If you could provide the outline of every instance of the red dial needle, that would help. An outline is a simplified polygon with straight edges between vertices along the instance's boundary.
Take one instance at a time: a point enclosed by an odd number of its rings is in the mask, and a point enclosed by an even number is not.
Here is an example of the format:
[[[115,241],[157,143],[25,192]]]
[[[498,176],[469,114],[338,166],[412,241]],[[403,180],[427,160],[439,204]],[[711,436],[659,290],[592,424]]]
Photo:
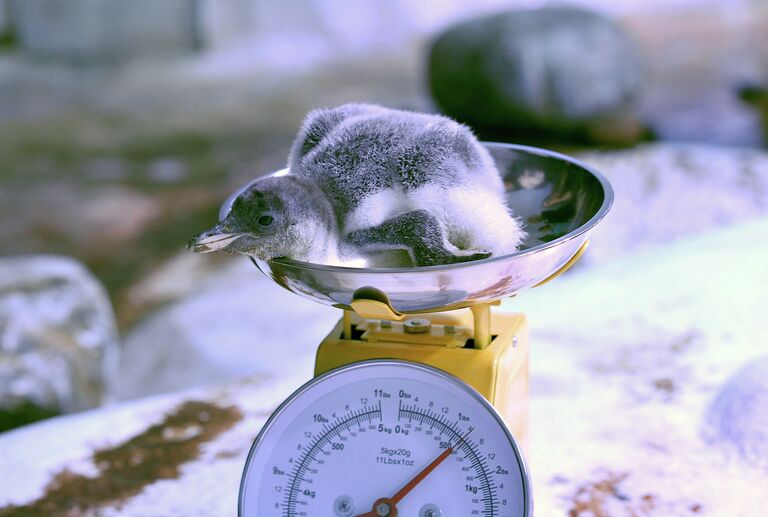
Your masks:
[[[397,513],[396,505],[446,459],[453,451],[456,446],[450,446],[442,452],[439,456],[400,489],[395,495],[390,498],[380,498],[374,503],[372,511],[356,516],[357,517],[396,517]],[[457,445],[464,441],[468,435],[472,432],[473,428],[470,428],[468,432],[458,440]]]

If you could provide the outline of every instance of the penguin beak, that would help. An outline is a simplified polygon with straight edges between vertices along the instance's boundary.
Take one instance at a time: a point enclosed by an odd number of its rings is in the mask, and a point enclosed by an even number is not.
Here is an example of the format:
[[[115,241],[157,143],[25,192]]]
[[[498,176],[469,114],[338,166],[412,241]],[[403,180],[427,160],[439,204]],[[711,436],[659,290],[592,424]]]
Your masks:
[[[202,233],[192,238],[188,243],[188,249],[194,252],[201,253],[205,253],[224,250],[239,239],[249,234],[246,233],[229,231],[226,225],[222,222],[217,225],[213,228]]]

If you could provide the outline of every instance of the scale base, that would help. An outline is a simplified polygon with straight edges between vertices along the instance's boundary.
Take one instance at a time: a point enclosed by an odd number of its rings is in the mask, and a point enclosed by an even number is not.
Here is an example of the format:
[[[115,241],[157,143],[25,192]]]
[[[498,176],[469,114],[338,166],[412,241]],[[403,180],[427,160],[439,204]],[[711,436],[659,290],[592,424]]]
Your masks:
[[[354,314],[347,314],[334,328],[318,347],[315,369],[316,376],[340,366],[372,359],[397,359],[426,364],[438,368],[459,378],[483,395],[499,412],[523,450],[527,450],[529,381],[528,374],[528,326],[525,314],[494,312],[491,321],[491,343],[484,348],[473,348],[471,339],[464,347],[457,346],[444,338],[444,334],[434,339],[439,344],[426,344],[430,339],[423,334],[410,334],[399,332],[399,327],[391,330],[392,340],[386,339],[386,331],[367,335],[362,329],[374,328],[381,329],[381,322],[377,320],[366,320]],[[473,317],[468,309],[448,312],[414,315],[413,318],[429,320],[433,326],[446,325],[452,327],[451,332],[459,332],[463,329],[473,329]],[[345,323],[349,326],[351,316],[351,333],[345,332]]]

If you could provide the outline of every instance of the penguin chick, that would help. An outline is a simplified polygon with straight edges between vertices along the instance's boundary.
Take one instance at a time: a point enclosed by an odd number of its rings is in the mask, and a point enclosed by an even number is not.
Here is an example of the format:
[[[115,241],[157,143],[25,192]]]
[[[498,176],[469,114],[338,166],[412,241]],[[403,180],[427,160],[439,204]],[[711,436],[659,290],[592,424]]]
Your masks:
[[[336,108],[312,111],[306,118],[291,149],[288,163],[290,174],[256,180],[236,198],[228,215],[216,227],[193,238],[189,247],[195,251],[223,250],[243,253],[265,259],[282,256],[304,261],[329,264],[343,263],[357,257],[396,250],[406,251],[413,265],[423,266],[461,262],[514,252],[525,236],[519,221],[512,216],[505,204],[503,183],[491,157],[467,127],[445,117],[390,109],[368,104],[348,104]]]
[[[213,228],[198,235],[190,240],[189,247],[192,251],[203,253],[222,250],[227,252],[248,254],[258,258],[287,257],[316,263],[337,262],[338,232],[333,210],[327,198],[313,181],[297,175],[286,175],[279,177],[272,176],[256,180],[235,198],[227,216]]]

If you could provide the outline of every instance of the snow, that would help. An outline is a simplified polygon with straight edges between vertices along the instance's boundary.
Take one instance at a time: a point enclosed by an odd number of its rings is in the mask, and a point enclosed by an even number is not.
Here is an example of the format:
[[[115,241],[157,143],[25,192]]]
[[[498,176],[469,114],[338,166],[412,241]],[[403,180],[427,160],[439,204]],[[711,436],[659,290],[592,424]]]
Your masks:
[[[639,251],[650,246],[671,242],[692,235],[698,235],[742,221],[755,220],[768,215],[768,154],[763,150],[700,144],[654,143],[618,151],[582,153],[576,156],[606,176],[614,189],[615,203],[604,222],[597,226],[592,236],[592,245],[583,263],[598,264]]]
[[[652,499],[655,515],[763,515],[768,503],[768,472],[731,453],[729,442],[703,439],[710,425],[704,415],[722,385],[739,367],[768,353],[768,324],[764,315],[768,297],[761,287],[768,284],[768,223],[765,219],[687,241],[673,243],[566,278],[540,291],[504,303],[505,308],[527,312],[532,328],[532,463],[537,510],[544,515],[557,515],[574,508],[573,497],[590,480],[606,479],[612,474],[627,476],[619,485],[620,495],[605,496],[605,515],[642,515],[641,506]],[[752,414],[739,414],[739,418],[753,426],[766,419],[767,405]]]

